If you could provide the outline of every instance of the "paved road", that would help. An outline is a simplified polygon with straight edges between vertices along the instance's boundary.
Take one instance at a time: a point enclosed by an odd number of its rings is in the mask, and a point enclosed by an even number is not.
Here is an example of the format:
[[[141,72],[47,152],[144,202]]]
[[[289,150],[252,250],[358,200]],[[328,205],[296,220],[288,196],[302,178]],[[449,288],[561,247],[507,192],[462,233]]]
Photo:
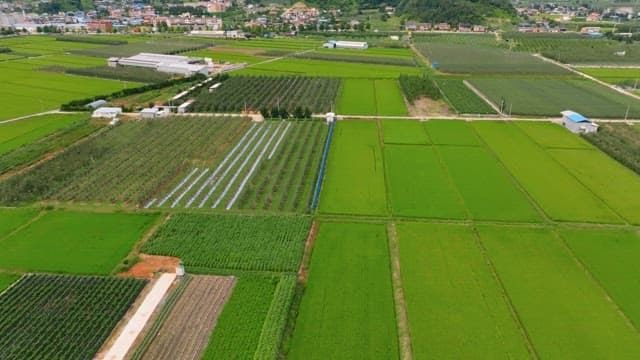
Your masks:
[[[176,278],[176,274],[172,273],[163,273],[155,282],[152,288],[138,308],[122,330],[115,341],[102,357],[99,353],[96,359],[115,360],[124,359],[127,354],[147,323],[151,316],[158,307],[161,301]]]

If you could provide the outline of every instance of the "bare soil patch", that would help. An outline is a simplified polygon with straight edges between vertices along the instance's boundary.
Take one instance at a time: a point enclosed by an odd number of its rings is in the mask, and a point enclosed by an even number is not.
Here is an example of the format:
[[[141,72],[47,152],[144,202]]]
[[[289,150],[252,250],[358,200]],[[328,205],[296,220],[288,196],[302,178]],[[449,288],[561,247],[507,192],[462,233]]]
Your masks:
[[[407,108],[411,116],[447,116],[452,114],[451,110],[444,100],[435,100],[425,97],[421,97],[423,98],[416,99],[413,104],[407,103]]]
[[[187,359],[200,359],[209,341],[210,335],[215,327],[218,318],[233,289],[237,279],[233,277],[213,276],[193,276],[182,295],[164,322],[157,335],[144,355],[142,359],[160,359],[164,360]]]
[[[159,272],[176,273],[176,268],[180,262],[179,258],[164,256],[160,256],[141,254],[139,256],[140,261],[137,263],[130,269],[125,272],[118,274],[118,276],[131,276],[139,278],[153,278],[155,273]]]

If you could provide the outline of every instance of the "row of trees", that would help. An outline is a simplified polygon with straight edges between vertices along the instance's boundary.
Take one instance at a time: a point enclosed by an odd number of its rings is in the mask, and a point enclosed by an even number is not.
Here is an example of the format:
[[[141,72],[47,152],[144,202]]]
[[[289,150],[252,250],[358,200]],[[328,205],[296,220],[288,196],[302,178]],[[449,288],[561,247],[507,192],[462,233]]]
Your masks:
[[[284,108],[280,108],[276,107],[270,109],[265,107],[260,110],[261,115],[265,118],[278,118],[285,119],[289,118],[304,119],[310,119],[312,116],[312,112],[309,107],[305,107],[297,106],[291,111]]]

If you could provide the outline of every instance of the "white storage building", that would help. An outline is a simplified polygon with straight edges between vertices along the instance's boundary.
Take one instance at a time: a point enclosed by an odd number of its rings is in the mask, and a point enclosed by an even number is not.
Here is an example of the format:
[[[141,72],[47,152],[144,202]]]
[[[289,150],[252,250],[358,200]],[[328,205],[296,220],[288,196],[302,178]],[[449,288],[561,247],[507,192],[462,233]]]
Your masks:
[[[176,55],[170,55],[150,53],[138,53],[140,54],[125,58],[109,58],[108,62],[110,66],[120,65],[121,66],[129,66],[150,68],[162,72],[173,74],[187,75],[187,76],[199,73],[207,75],[209,71],[207,65],[200,63],[202,59]]]
[[[591,120],[578,113],[573,111],[567,110],[562,112],[562,125],[571,131],[575,133],[588,133],[597,132],[599,126]]]
[[[348,49],[352,49],[363,50],[368,48],[368,43],[366,42],[348,41],[342,41],[330,40],[322,45],[326,48]]]
[[[97,118],[114,118],[121,114],[122,114],[122,108],[120,107],[100,107],[93,112],[92,117]]]

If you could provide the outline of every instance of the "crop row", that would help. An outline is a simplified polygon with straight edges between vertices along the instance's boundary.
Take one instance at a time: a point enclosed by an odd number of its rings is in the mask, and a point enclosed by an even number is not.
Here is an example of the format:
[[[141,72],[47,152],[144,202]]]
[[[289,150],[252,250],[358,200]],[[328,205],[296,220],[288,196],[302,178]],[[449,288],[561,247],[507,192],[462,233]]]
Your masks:
[[[238,202],[238,207],[242,209],[254,209],[305,212],[309,211],[311,191],[311,187],[317,174],[322,147],[326,133],[326,127],[320,122],[288,123],[287,128],[290,128],[279,147],[273,149],[273,156],[263,162],[256,175],[249,183],[243,195]]]
[[[340,80],[335,78],[303,77],[234,76],[222,83],[220,87],[211,93],[202,93],[190,108],[191,111],[198,112],[233,111],[251,110],[256,111],[275,108],[291,111],[296,108],[309,108],[314,112],[326,112],[331,109],[331,105],[335,102],[340,85]]]
[[[112,155],[84,175],[73,182],[53,197],[58,200],[69,201],[129,202],[138,204],[143,202],[165,188],[179,172],[194,163],[206,163],[217,154],[222,143],[238,130],[244,121],[229,119],[195,118],[184,118],[159,121],[145,121],[125,124],[112,131],[120,134],[127,132],[137,135],[125,144],[114,150]]]
[[[297,270],[302,254],[305,240],[312,221],[307,217],[240,216],[179,214],[174,216],[158,230],[142,248],[141,252],[157,255],[164,255],[180,257],[186,266],[210,269],[293,272]]]
[[[495,110],[479,97],[464,84],[462,80],[456,79],[438,79],[437,84],[442,91],[445,97],[458,113],[465,114],[495,114]]]
[[[141,52],[147,52],[167,54],[174,54],[201,49],[209,47],[213,45],[211,42],[199,40],[173,39],[161,39],[142,42],[138,42],[119,45],[114,45],[96,48],[79,50],[73,52],[78,54],[106,58],[115,56],[122,57],[131,56]]]
[[[413,103],[413,101],[423,96],[433,99],[440,99],[442,95],[434,80],[426,76],[417,76],[401,75],[399,78],[399,83],[403,93],[404,93],[405,97],[409,102]]]
[[[0,296],[0,359],[40,359],[44,358],[85,359],[93,357],[145,285],[146,281],[129,278],[88,277],[57,275],[26,275]]]
[[[297,279],[295,275],[286,275],[281,277],[275,290],[269,311],[264,322],[259,342],[256,351],[254,355],[254,359],[274,360],[278,358],[279,348],[285,328],[291,304],[297,284]]]

